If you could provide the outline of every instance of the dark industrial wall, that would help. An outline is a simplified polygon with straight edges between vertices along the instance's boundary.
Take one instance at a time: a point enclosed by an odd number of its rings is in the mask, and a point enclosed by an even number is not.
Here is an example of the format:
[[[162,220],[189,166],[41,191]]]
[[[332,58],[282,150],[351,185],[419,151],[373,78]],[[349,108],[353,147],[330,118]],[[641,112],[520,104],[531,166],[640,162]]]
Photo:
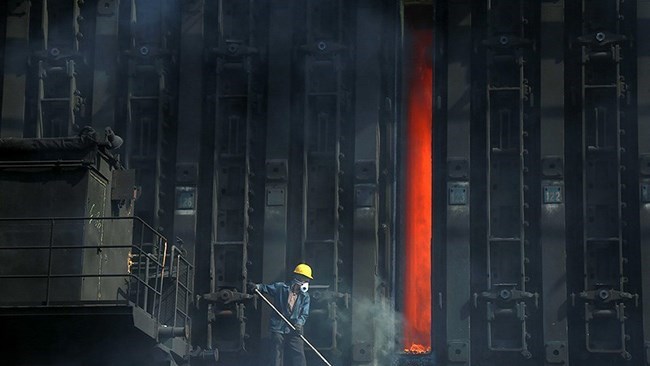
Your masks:
[[[139,192],[136,213],[189,253],[195,264],[193,342],[201,348],[220,349],[223,364],[258,364],[264,348],[269,313],[246,289],[246,283],[284,280],[298,260],[313,265],[312,312],[305,334],[336,365],[365,364],[387,365],[402,324],[389,318],[403,306],[403,241],[404,153],[409,145],[405,131],[409,67],[413,25],[404,16],[417,7],[426,7],[433,33],[433,122],[432,357],[404,356],[400,363],[435,358],[448,365],[649,365],[650,321],[648,266],[650,262],[650,71],[650,0],[486,0],[482,1],[266,0],[10,0],[0,7],[0,70],[2,74],[0,137],[52,137],[76,134],[82,126],[111,127],[126,140],[119,157],[126,166],[136,169]]]
[[[126,141],[119,153],[123,165],[136,170],[138,190],[136,214],[162,232],[173,243],[184,247],[196,264],[194,289],[197,296],[193,318],[193,341],[197,347],[219,349],[223,364],[259,364],[270,313],[246,290],[246,281],[267,282],[286,280],[295,264],[304,260],[314,268],[315,280],[311,285],[312,307],[306,334],[331,361],[340,365],[371,361],[386,348],[375,344],[375,303],[387,304],[392,290],[395,199],[395,160],[399,43],[399,4],[389,1],[146,0],[30,1],[15,0],[2,4],[2,48],[3,92],[0,137],[56,137],[76,134],[82,126],[111,127]]]
[[[436,94],[442,96],[436,110],[436,129],[447,143],[436,150],[445,155],[447,177],[436,190],[447,194],[447,202],[438,201],[436,221],[445,215],[446,228],[436,231],[434,243],[439,244],[437,265],[446,268],[446,280],[433,286],[441,298],[437,329],[447,335],[435,343],[449,363],[463,365],[552,365],[556,364],[637,365],[647,364],[647,306],[644,302],[647,232],[647,142],[650,137],[644,109],[648,96],[645,77],[648,69],[646,50],[648,1],[498,1],[436,2]]]

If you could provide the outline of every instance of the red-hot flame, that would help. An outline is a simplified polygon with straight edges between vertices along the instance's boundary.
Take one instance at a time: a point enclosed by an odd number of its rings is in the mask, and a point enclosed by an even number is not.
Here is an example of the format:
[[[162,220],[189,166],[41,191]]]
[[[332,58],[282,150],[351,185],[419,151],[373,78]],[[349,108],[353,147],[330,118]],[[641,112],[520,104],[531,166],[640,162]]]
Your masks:
[[[432,111],[433,92],[432,88],[433,76],[431,59],[432,31],[424,29],[413,32],[413,45],[411,71],[409,76],[407,139],[406,149],[405,226],[405,245],[404,309],[405,321],[404,332],[404,349],[410,353],[423,353],[431,351],[431,248],[432,226],[432,141],[433,130]]]
[[[423,354],[431,352],[431,347],[426,347],[422,345],[418,344],[414,344],[409,347],[410,348],[405,348],[404,351],[405,353],[414,354]]]

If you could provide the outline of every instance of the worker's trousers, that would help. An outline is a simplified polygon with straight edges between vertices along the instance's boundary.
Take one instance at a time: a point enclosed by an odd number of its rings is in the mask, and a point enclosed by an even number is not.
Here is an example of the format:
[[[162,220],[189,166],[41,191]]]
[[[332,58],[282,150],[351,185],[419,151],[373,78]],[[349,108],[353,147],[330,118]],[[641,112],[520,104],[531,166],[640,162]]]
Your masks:
[[[283,366],[283,354],[286,361],[285,366],[306,366],[306,361],[304,351],[304,342],[296,333],[280,334],[282,333],[271,332],[271,339],[272,346],[271,365],[274,366]]]

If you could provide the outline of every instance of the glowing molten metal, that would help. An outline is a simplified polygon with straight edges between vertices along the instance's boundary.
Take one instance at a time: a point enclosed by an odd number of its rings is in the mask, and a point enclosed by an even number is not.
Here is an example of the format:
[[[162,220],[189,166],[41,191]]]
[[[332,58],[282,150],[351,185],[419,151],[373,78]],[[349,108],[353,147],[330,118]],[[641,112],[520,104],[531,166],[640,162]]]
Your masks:
[[[406,157],[405,218],[405,249],[404,308],[405,321],[404,332],[404,348],[406,353],[425,353],[431,351],[431,274],[432,202],[432,134],[433,127],[432,114],[432,84],[433,80],[431,56],[432,30],[425,29],[413,31],[413,47],[409,79]]]
[[[413,344],[410,348],[406,348],[403,350],[407,353],[414,354],[423,354],[431,352],[431,347],[425,347],[422,345],[417,344]]]

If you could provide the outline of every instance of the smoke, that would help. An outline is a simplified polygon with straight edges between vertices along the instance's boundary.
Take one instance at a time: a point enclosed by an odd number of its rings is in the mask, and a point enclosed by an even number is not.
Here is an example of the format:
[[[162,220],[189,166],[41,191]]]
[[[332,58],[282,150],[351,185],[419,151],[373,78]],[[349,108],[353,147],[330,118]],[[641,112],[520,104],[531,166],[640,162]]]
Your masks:
[[[403,314],[396,311],[388,299],[383,298],[373,304],[372,314],[375,314],[375,332],[376,330],[375,340],[376,348],[381,359],[392,356],[396,352],[402,352],[401,341],[402,336],[401,331],[404,327],[405,320]]]
[[[357,343],[370,342],[374,343],[374,355],[373,360],[377,359],[378,365],[384,365],[388,364],[388,360],[392,359],[396,352],[401,352],[401,333],[404,323],[404,316],[395,310],[390,299],[383,297],[379,299],[362,298],[354,300],[352,305],[353,343]],[[341,314],[341,320],[346,322],[350,320],[347,315]]]

